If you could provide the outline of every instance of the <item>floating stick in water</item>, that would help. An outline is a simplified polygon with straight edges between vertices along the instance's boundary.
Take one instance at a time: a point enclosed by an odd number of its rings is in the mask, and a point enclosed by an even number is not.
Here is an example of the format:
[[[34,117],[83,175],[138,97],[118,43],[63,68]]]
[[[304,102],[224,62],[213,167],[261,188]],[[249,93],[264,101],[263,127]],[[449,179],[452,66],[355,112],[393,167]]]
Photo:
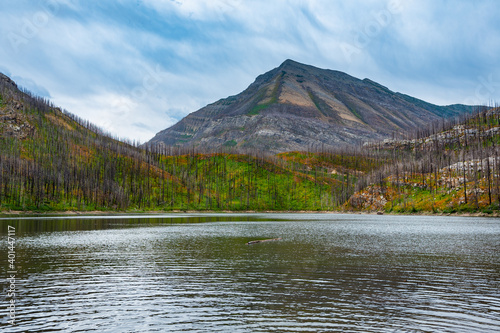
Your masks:
[[[264,242],[277,241],[281,240],[283,238],[279,237],[281,238],[268,239],[262,240],[257,240],[251,241],[247,243],[246,244],[246,245],[250,245]]]

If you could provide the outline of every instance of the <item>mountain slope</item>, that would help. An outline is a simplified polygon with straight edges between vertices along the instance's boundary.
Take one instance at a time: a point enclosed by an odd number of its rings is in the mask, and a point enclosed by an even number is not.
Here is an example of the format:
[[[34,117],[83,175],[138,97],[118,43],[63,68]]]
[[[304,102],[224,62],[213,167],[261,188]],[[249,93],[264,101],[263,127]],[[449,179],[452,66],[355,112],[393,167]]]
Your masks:
[[[421,133],[410,140],[388,140],[364,147],[365,151],[376,151],[378,156],[390,156],[390,160],[374,173],[369,175],[358,183],[358,190],[346,203],[345,208],[356,210],[380,210],[399,213],[434,212],[442,213],[469,212],[490,214],[495,212],[498,217],[500,198],[500,108],[484,108],[459,119],[443,123],[427,133]]]
[[[500,109],[486,109],[479,113],[448,122],[442,122],[417,133],[413,140],[385,140],[374,145],[315,153],[291,152],[274,155],[198,154],[194,150],[159,147],[141,149],[111,138],[90,123],[64,112],[42,99],[20,91],[11,80],[0,74],[0,211],[19,210],[157,210],[336,210],[344,208],[358,210],[382,210],[396,212],[432,211],[437,212],[498,212],[500,201]],[[256,106],[256,113],[267,109]]]
[[[271,158],[242,155],[214,154],[197,154],[190,150],[188,155],[176,149],[141,149],[113,139],[90,123],[70,114],[63,112],[45,100],[19,90],[13,81],[0,74],[0,212],[12,210],[26,211],[153,210],[304,210],[335,209],[353,193],[355,177],[348,173],[358,174],[371,170],[381,163],[375,160],[367,165],[365,157],[333,155],[282,156]],[[349,166],[342,166],[342,161],[350,161]]]
[[[428,125],[431,121],[455,116],[473,109],[464,105],[437,106],[400,93],[394,93],[387,88],[368,79],[360,80],[341,72],[321,69],[287,60],[280,66],[260,76],[242,93],[215,102],[189,115],[173,126],[160,132],[148,143],[149,145],[162,144],[169,146],[194,146],[204,149],[217,149],[224,146],[259,149],[275,153],[296,150],[305,150],[313,148],[332,148],[340,145],[387,138],[394,134]]]

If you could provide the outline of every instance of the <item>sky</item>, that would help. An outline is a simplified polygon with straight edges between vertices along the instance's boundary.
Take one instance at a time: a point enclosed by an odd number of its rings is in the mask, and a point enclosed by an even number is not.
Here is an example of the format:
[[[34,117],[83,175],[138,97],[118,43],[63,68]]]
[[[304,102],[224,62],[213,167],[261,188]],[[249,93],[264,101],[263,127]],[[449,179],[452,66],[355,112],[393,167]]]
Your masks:
[[[500,5],[497,0],[190,0],[15,0],[0,0],[0,72],[9,76],[21,86],[82,118],[89,120],[119,138],[146,142],[158,132],[171,126],[190,113],[218,100],[241,92],[251,84],[257,76],[277,67],[287,58],[317,67],[342,71],[361,79],[369,78],[391,89],[440,105],[456,104],[491,105],[500,101]]]

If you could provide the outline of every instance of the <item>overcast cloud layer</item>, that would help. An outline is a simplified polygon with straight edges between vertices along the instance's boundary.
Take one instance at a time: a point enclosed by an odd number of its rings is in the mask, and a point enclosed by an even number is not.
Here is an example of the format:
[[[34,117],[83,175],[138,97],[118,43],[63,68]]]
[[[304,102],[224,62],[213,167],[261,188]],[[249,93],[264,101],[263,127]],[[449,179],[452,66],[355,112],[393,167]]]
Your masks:
[[[216,100],[241,92],[260,74],[278,66],[287,58],[319,67],[340,70],[359,78],[367,77],[397,91],[437,104],[490,104],[500,100],[500,6],[497,0],[417,0],[251,0],[161,0],[109,1],[45,0],[37,1],[15,0],[0,0],[0,71],[10,76],[20,85],[39,95],[48,97],[56,104],[83,118],[88,119],[120,137],[144,141],[149,140],[155,133],[172,125],[186,115]]]

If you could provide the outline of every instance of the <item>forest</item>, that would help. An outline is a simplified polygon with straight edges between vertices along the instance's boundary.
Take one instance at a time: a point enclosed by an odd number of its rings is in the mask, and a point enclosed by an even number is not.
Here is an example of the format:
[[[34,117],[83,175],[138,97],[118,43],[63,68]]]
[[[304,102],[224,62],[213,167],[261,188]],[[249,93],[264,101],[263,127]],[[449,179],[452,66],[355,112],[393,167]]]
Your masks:
[[[435,213],[480,212],[490,214],[500,209],[500,161],[498,148],[500,143],[500,109],[496,107],[480,107],[473,113],[436,124],[431,124],[428,128],[408,134],[408,138],[397,140],[387,140],[369,145],[368,149],[375,150],[383,154],[390,154],[390,162],[363,178],[356,186],[356,192],[346,203],[345,208],[357,210],[377,210],[400,213],[431,212]]]
[[[406,213],[426,212],[445,213],[471,211],[492,213],[500,209],[500,161],[498,155],[500,133],[500,113],[498,108],[480,108],[473,114],[435,124],[414,133],[405,133],[404,137],[352,147],[340,147],[333,151],[288,152],[274,155],[253,151],[238,152],[229,147],[223,150],[206,152],[183,148],[160,146],[148,147],[116,138],[91,123],[55,106],[49,101],[20,90],[7,80],[0,80],[0,210],[4,212],[15,211],[126,211],[130,212],[159,211],[367,211]]]

